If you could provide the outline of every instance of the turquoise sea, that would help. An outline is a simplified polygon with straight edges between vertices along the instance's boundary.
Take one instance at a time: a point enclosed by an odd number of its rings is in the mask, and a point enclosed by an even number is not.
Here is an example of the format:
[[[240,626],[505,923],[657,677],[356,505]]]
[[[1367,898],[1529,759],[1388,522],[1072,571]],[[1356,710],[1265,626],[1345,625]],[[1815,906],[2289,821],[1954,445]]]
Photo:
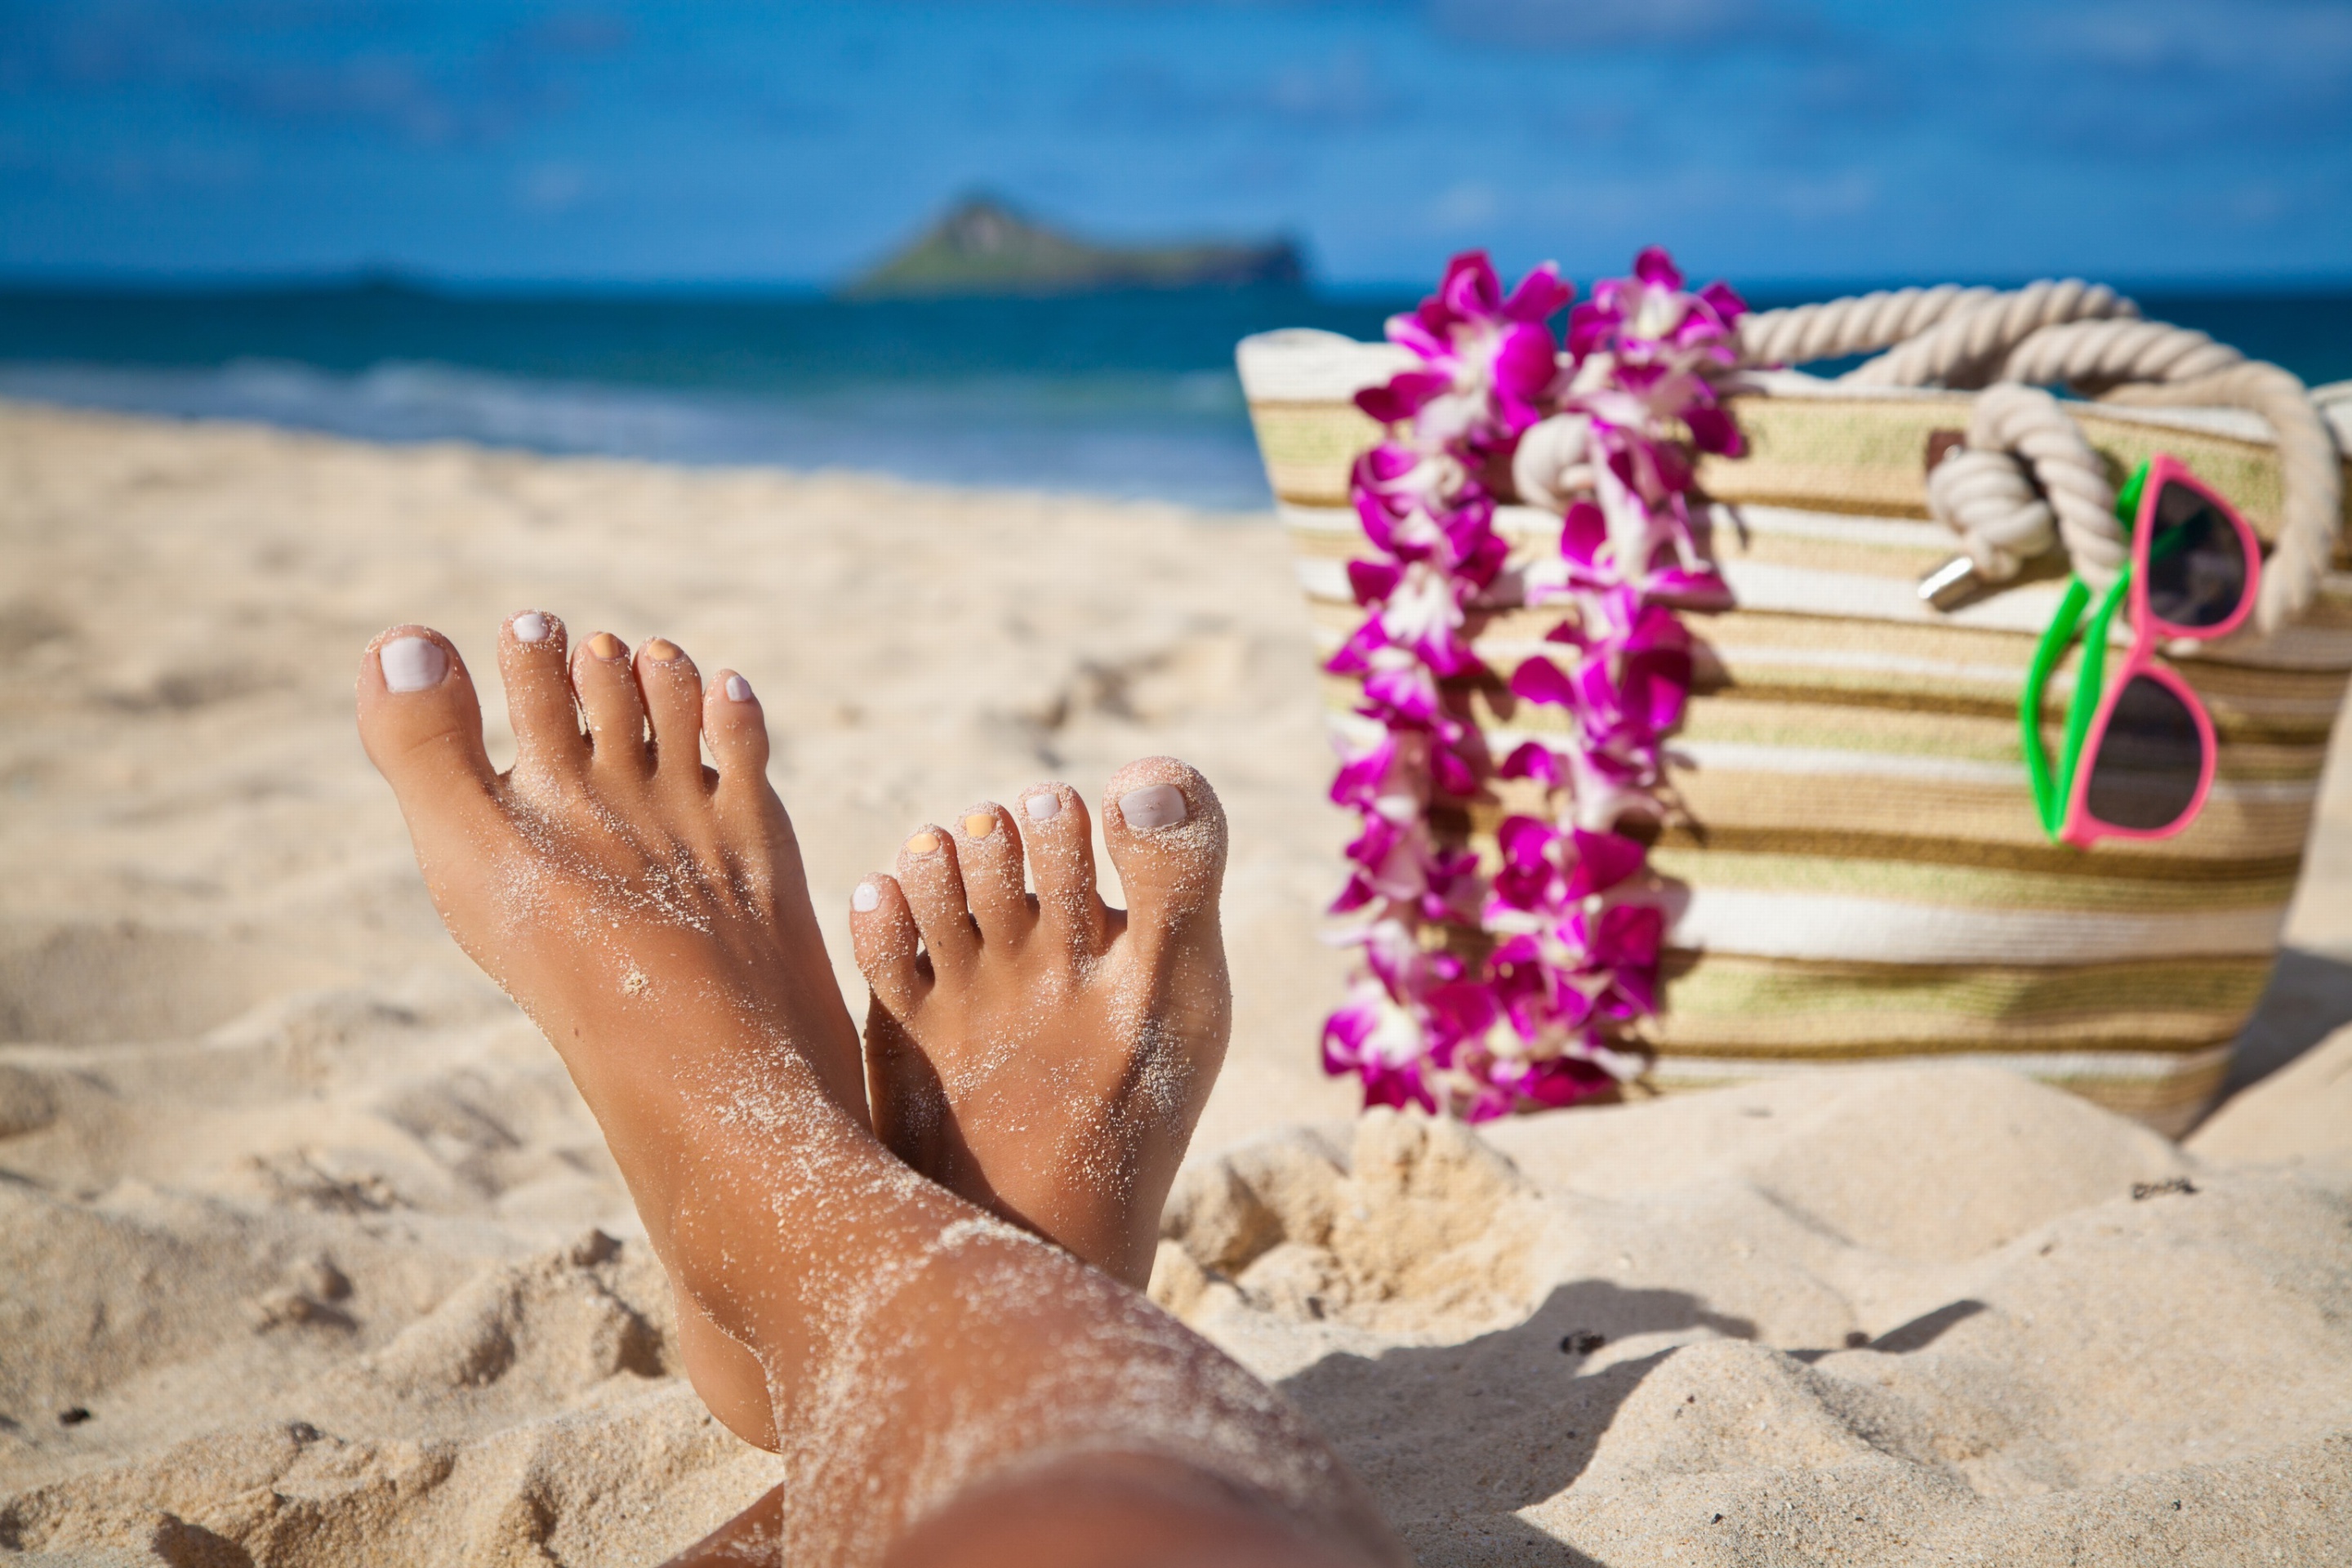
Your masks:
[[[0,286],[0,396],[178,416],[254,419],[392,442],[463,439],[542,451],[604,453],[694,464],[767,464],[880,470],[915,479],[1162,499],[1215,510],[1256,510],[1269,504],[1230,356],[1237,338],[1278,326],[1311,326],[1368,338],[1416,296],[1408,289],[1337,294],[1291,288],[1106,294],[1061,299],[855,301],[777,290],[487,291],[364,279],[297,287]],[[2352,377],[2352,292],[2148,292],[2137,295],[2147,314],[2203,329],[2317,383]],[[1852,290],[1757,289],[1759,306]]]

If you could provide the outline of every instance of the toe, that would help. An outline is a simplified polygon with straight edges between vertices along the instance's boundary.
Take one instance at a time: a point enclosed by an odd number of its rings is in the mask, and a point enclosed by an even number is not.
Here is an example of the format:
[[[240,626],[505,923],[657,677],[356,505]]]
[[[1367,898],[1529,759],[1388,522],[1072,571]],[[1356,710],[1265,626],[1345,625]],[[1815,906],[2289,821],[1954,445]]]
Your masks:
[[[588,721],[594,764],[601,775],[643,778],[650,773],[651,754],[645,742],[646,717],[626,645],[610,632],[599,632],[573,652],[572,680]]]
[[[1098,953],[1108,942],[1108,914],[1097,892],[1089,820],[1085,805],[1076,792],[1063,784],[1040,784],[1024,793],[1019,805],[1031,880],[1037,897],[1039,927],[1048,937],[1083,953]]]
[[[703,695],[699,671],[683,650],[664,637],[650,638],[636,654],[636,673],[642,699],[650,723],[656,775],[671,786],[704,793],[701,738]]]
[[[565,631],[559,618],[541,611],[523,611],[509,618],[499,644],[499,661],[517,745],[516,771],[519,775],[551,778],[575,776],[587,761],[588,748],[568,669]]]
[[[761,704],[750,683],[738,673],[722,668],[703,697],[703,727],[718,773],[711,794],[722,824],[730,834],[766,833],[781,843],[792,836],[788,818],[765,773],[771,746]]]
[[[986,944],[1013,945],[1034,927],[1037,914],[1024,889],[1022,838],[1010,813],[993,803],[982,803],[962,816],[957,823],[954,844],[969,908]]]
[[[918,954],[919,937],[914,917],[899,883],[888,875],[877,874],[861,882],[852,895],[850,925],[856,959],[877,1001],[896,1018],[908,1020],[930,986],[922,972]]]
[[[704,697],[703,728],[719,774],[719,790],[723,796],[735,790],[762,788],[771,746],[762,707],[750,682],[738,672],[722,668]]]
[[[937,826],[925,826],[901,844],[897,874],[938,978],[946,979],[961,974],[978,954],[981,936],[970,913],[953,837]]]
[[[363,747],[394,790],[413,829],[478,816],[497,809],[492,791],[495,776],[483,744],[478,698],[461,658],[445,637],[422,626],[402,626],[382,634],[367,649],[358,680],[358,717]]]
[[[1104,841],[1118,870],[1129,912],[1129,930],[1170,930],[1203,917],[1213,921],[1227,851],[1227,823],[1219,800],[1206,780],[1192,768],[1171,757],[1154,757],[1129,763],[1112,777],[1105,803]]]

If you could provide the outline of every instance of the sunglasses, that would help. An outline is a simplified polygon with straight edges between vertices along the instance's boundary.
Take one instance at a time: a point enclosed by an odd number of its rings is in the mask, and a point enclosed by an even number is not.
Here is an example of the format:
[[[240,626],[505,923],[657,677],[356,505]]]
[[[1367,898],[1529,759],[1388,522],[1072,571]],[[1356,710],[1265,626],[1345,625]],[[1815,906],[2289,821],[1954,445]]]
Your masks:
[[[2117,499],[2117,512],[2130,520],[2132,561],[2084,622],[2094,591],[2078,577],[2072,582],[2034,655],[2020,706],[2024,752],[2041,821],[2052,839],[2085,847],[2100,837],[2158,839],[2179,833],[2196,818],[2210,791],[2217,748],[2210,716],[2186,681],[2154,658],[2160,639],[2215,640],[2234,632],[2251,612],[2260,587],[2260,542],[2242,516],[2176,459],[2160,454],[2137,470]],[[2084,645],[2056,776],[2040,734],[2043,692],[2080,626]],[[2127,596],[2133,634],[2120,679],[2108,686],[2105,668],[2110,623]]]

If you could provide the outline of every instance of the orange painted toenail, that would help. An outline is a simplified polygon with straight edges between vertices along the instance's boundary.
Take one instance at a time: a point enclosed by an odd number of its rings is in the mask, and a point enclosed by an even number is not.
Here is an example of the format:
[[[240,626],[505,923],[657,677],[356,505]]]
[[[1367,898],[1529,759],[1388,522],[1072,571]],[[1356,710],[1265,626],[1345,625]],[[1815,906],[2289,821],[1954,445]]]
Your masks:
[[[997,820],[993,813],[973,813],[963,819],[962,826],[967,836],[976,839],[987,837],[995,827]]]
[[[588,649],[595,658],[610,660],[619,658],[625,650],[625,645],[610,632],[599,632],[589,641]]]
[[[905,847],[909,855],[923,856],[933,853],[940,847],[940,840],[937,835],[927,830],[911,837],[906,843]]]
[[[658,637],[649,640],[644,647],[644,652],[655,661],[667,663],[678,658],[681,650],[674,644]]]

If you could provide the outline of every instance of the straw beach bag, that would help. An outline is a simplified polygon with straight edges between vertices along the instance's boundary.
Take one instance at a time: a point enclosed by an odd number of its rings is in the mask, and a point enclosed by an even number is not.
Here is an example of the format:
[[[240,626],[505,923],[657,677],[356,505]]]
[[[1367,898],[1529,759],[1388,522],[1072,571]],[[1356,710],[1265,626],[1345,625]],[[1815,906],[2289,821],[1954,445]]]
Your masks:
[[[2016,290],[1914,289],[1749,316],[1739,326],[1744,366],[1874,355],[1834,380],[1759,367],[1727,384],[1747,453],[1701,462],[1715,554],[1736,605],[1687,620],[1696,644],[1694,693],[1671,755],[1675,805],[1650,856],[1672,890],[1662,1010],[1643,1026],[1652,1088],[1666,1090],[1859,1063],[1960,1058],[2002,1062],[2178,1134],[2210,1102],[2269,977],[2299,874],[2331,728],[2352,668],[2352,576],[2344,574],[2344,471],[2328,398],[2198,333],[2147,321],[2109,290],[2065,282]],[[2074,567],[2111,577],[2126,547],[2110,508],[2116,484],[2158,451],[2169,452],[2235,504],[2267,546],[2262,597],[2249,632],[2168,659],[2211,712],[2218,741],[2216,784],[2201,816],[2177,837],[2074,848],[2045,837],[2021,755],[2017,706],[2034,650]],[[1245,339],[1236,356],[1259,446],[1325,655],[1361,619],[1345,570],[1363,541],[1349,499],[1349,464],[1383,433],[1350,399],[1412,363],[1402,349],[1286,331]],[[1458,694],[1498,756],[1559,715],[1509,701],[1497,677]],[[1539,650],[1557,612],[1500,608],[1477,625],[1471,645],[1498,671]],[[1519,560],[1557,550],[1558,513],[1506,505],[1497,522]],[[1504,802],[1483,799],[1433,823],[1492,863]],[[1328,710],[1344,728],[1359,698],[1353,680],[1325,676]],[[2059,735],[2072,688],[2061,678],[2048,693],[2047,732]],[[1919,586],[1940,568],[1948,593],[1941,608]],[[2095,399],[2053,399],[2053,384]]]

